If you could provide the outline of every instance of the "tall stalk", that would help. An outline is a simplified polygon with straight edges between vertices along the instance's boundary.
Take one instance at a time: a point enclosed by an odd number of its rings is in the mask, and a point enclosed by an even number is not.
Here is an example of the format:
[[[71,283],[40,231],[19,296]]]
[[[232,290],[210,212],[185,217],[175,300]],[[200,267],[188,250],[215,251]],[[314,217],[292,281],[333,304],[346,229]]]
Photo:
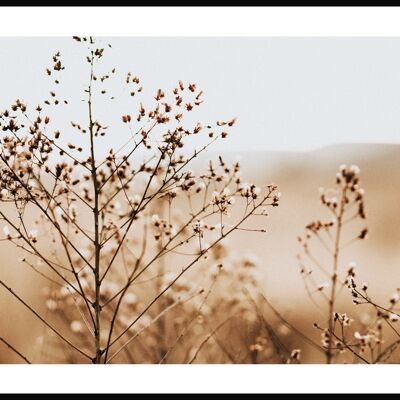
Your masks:
[[[340,251],[340,243],[343,219],[346,204],[347,186],[345,186],[342,191],[341,196],[340,205],[338,213],[336,217],[336,229],[334,245],[333,260],[332,272],[331,281],[331,291],[329,301],[329,309],[328,322],[329,332],[333,332],[334,328],[334,316],[336,297],[336,293],[338,274],[338,270]],[[329,335],[329,344],[328,348],[326,352],[326,356],[327,364],[331,364],[333,356],[332,350],[333,346],[333,335]]]
[[[322,344],[325,351],[326,363],[333,364],[335,354],[340,350],[337,346],[338,336],[335,331],[339,315],[337,311],[337,297],[340,292],[354,275],[354,268],[350,264],[345,276],[340,275],[340,257],[342,249],[366,237],[368,229],[364,227],[360,230],[356,229],[354,233],[350,231],[349,225],[366,219],[364,207],[364,192],[359,183],[359,168],[354,165],[348,167],[344,164],[336,175],[336,187],[329,189],[321,189],[320,200],[321,204],[328,209],[333,218],[326,220],[317,219],[306,225],[306,231],[304,236],[298,238],[303,248],[304,261],[299,254],[300,270],[305,286],[308,295],[315,305],[320,308],[319,302],[314,298],[318,296],[325,304],[328,315],[326,321],[326,328],[320,328],[319,323],[315,322],[314,326],[322,331]],[[314,248],[314,239],[329,254],[329,258],[320,260]],[[315,280],[314,266],[322,276],[329,278],[327,282],[319,282]],[[345,233],[344,228],[346,228],[346,236],[351,235],[349,240],[342,242]],[[343,324],[346,318],[344,313],[341,318]],[[330,286],[329,292],[324,291]]]
[[[95,300],[93,305],[95,312],[95,325],[94,329],[95,351],[95,355],[93,358],[93,363],[98,364],[101,362],[102,355],[100,334],[101,330],[101,315],[100,294],[101,290],[100,267],[101,247],[100,243],[99,222],[99,218],[100,214],[99,209],[99,190],[97,178],[97,169],[95,159],[94,131],[93,127],[92,104],[92,86],[94,75],[93,71],[94,61],[94,55],[92,50],[91,55],[91,60],[90,81],[88,91],[88,106],[89,122],[90,144],[90,165],[94,197],[93,215],[94,229],[94,255],[95,259],[93,272],[95,281]]]

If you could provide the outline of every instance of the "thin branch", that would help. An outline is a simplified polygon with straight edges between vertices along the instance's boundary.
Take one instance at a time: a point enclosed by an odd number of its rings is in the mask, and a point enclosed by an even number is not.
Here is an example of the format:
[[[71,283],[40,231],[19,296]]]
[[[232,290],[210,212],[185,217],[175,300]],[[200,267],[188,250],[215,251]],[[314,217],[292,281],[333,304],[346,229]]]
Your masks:
[[[20,357],[24,362],[28,364],[32,364],[26,356],[25,356],[13,346],[5,339],[4,338],[0,336],[0,341],[4,343],[7,347]]]
[[[34,315],[52,331],[62,340],[79,353],[86,358],[90,360],[92,358],[91,357],[77,347],[66,338],[57,330],[51,325],[42,317],[30,306],[19,296],[9,287],[1,280],[0,281],[0,285],[2,286],[10,293],[22,304]]]
[[[188,364],[192,364],[194,362],[201,351],[202,349],[209,340],[214,337],[214,336],[218,331],[220,329],[230,320],[232,319],[232,317],[228,317],[228,318],[224,320],[213,329],[206,337],[201,343],[197,349],[193,356],[188,363]]]
[[[320,346],[301,332],[283,317],[282,314],[277,311],[267,299],[264,294],[260,293],[263,299],[268,306],[273,312],[282,322],[282,323],[288,327],[299,336],[306,342],[319,351],[325,353],[325,350]]]

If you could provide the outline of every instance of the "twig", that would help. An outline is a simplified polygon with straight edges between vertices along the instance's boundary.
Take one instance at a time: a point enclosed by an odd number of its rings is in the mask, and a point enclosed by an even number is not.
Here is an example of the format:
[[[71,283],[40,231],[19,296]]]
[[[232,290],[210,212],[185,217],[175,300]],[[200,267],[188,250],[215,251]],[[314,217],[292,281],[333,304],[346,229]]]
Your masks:
[[[4,343],[7,347],[19,356],[25,363],[30,364],[32,364],[31,363],[27,357],[25,356],[20,352],[5,339],[2,337],[0,337],[0,341]]]
[[[33,314],[43,323],[51,330],[61,339],[70,346],[82,355],[88,359],[92,358],[73,344],[67,339],[58,331],[52,326],[42,317],[30,306],[20,297],[9,287],[1,280],[0,281],[0,285],[2,286],[9,292],[21,303]]]
[[[197,349],[193,356],[188,363],[188,364],[192,364],[196,359],[202,349],[209,340],[214,337],[215,333],[225,325],[228,321],[232,319],[232,317],[229,317],[223,321],[214,328],[206,337],[201,343]]]

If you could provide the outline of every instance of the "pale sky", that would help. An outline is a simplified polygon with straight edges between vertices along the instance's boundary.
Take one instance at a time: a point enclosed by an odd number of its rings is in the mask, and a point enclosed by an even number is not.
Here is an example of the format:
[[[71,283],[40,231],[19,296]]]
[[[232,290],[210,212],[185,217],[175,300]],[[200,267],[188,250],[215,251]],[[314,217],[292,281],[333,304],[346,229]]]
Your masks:
[[[196,82],[205,92],[205,103],[198,115],[199,120],[213,120],[237,116],[239,121],[230,140],[217,145],[218,150],[228,145],[230,150],[253,149],[278,150],[307,150],[337,143],[362,142],[400,142],[400,38],[221,38],[107,38],[113,47],[110,51],[112,63],[122,72],[130,70],[141,78],[145,88],[153,93],[158,87],[173,88],[179,79]],[[74,118],[81,112],[83,119],[85,109],[77,94],[87,76],[87,68],[74,42],[69,38],[2,38],[0,42],[0,108],[4,108],[17,98],[22,98],[30,104],[35,104],[44,98],[49,89],[49,82],[43,72],[56,50],[61,50],[68,70],[66,93],[77,100],[73,106]],[[113,83],[110,88],[116,92],[121,91],[121,84]],[[98,111],[106,114],[113,110],[108,105]]]

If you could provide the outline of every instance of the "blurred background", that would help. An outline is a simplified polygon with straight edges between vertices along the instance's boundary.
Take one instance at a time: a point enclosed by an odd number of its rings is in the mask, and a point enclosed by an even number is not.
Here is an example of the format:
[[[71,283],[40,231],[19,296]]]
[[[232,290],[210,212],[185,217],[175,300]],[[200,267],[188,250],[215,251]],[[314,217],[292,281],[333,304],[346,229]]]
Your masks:
[[[361,168],[361,185],[365,190],[368,236],[366,240],[356,242],[342,251],[339,270],[344,274],[350,262],[356,262],[357,280],[369,282],[369,293],[378,303],[387,304],[390,296],[400,285],[397,278],[400,256],[400,216],[398,209],[400,194],[398,187],[400,168],[399,148],[395,145],[348,144],[332,146],[309,152],[265,152],[225,153],[225,160],[242,160],[244,178],[261,185],[271,181],[277,183],[282,194],[280,206],[271,211],[267,226],[267,235],[249,232],[237,232],[228,239],[229,245],[235,252],[244,255],[256,256],[260,279],[259,285],[262,292],[273,305],[288,321],[318,342],[320,334],[313,328],[314,321],[323,325],[325,321],[307,295],[299,271],[299,266],[296,256],[302,250],[296,238],[303,234],[305,225],[318,218],[329,220],[330,216],[320,204],[318,187],[333,187],[338,166],[343,163],[356,164]],[[2,312],[0,316],[3,335],[9,338],[24,351],[29,354],[37,354],[32,348],[32,340],[25,339],[43,335],[44,329],[21,305],[4,292],[0,299]],[[15,260],[23,256],[6,242],[1,242],[1,277],[45,313],[44,296],[37,296],[37,288],[44,283],[33,271]],[[347,312],[352,316],[361,316],[365,321],[374,317],[373,309],[352,305],[349,290],[344,290],[340,296],[338,311]],[[1,362],[18,362],[12,353],[2,348],[0,355]],[[315,362],[324,362],[320,355],[310,351],[302,361]],[[209,153],[207,157],[214,158],[215,154]],[[327,279],[320,276],[320,283]],[[314,299],[321,300],[317,294]]]

